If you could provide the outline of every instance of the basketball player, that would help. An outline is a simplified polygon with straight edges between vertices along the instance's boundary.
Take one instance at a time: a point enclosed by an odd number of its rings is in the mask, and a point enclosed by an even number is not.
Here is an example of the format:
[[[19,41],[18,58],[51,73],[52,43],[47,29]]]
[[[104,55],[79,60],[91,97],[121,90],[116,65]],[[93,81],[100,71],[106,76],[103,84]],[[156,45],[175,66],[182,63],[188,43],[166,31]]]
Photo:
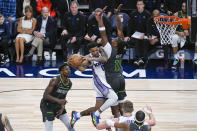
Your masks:
[[[56,77],[52,78],[49,84],[45,90],[43,97],[41,101],[40,108],[42,113],[44,125],[45,125],[45,131],[53,131],[53,121],[55,118],[55,117],[61,120],[67,128],[70,131],[75,131],[75,129],[71,128],[70,127],[69,119],[67,113],[65,109],[65,105],[67,102],[65,99],[68,92],[71,89],[72,83],[70,79],[68,77],[70,73],[70,69],[66,62],[65,64],[61,65],[59,68],[60,75]]]
[[[70,123],[71,125],[72,128],[76,122],[76,121],[80,119],[80,117],[90,115],[91,113],[93,125],[96,127],[96,126],[99,122],[100,116],[100,114],[111,106],[114,106],[118,104],[117,99],[118,101],[118,98],[116,94],[108,83],[107,83],[105,75],[104,64],[107,60],[107,57],[103,49],[99,48],[97,43],[90,43],[89,42],[88,47],[90,54],[86,56],[85,55],[85,59],[82,64],[78,69],[78,70],[83,71],[85,70],[88,65],[89,65],[92,67],[93,77],[93,85],[94,89],[96,92],[96,102],[95,107],[88,108],[88,109],[81,112],[72,111],[72,118]]]
[[[125,130],[123,131],[151,131],[151,126],[154,126],[156,123],[154,116],[152,113],[152,110],[150,106],[147,106],[147,108],[146,112],[149,117],[149,120],[145,120],[145,115],[144,111],[140,110],[136,112],[134,119],[134,122],[128,123],[124,122],[120,123],[121,122],[115,122],[109,119],[106,120],[106,124],[111,127],[121,128]]]
[[[2,114],[1,112],[0,115],[0,131],[5,131],[6,128],[6,131],[14,131],[11,125],[7,116]]]
[[[133,110],[134,111],[133,107],[133,103],[131,101],[127,100],[123,103],[123,116],[121,116],[118,118],[113,118],[111,119],[112,121],[121,123],[124,122],[128,124],[131,124],[129,123],[134,122],[134,116],[132,114]],[[106,124],[105,120],[104,122],[99,123],[96,127],[98,130],[107,129],[111,128]],[[117,131],[125,131],[122,129],[117,129]]]
[[[122,116],[123,114],[123,103],[126,96],[125,87],[125,80],[122,74],[123,70],[121,64],[123,56],[125,53],[125,47],[124,36],[121,22],[120,18],[118,14],[122,5],[121,3],[119,6],[114,12],[116,16],[117,30],[118,37],[112,40],[112,44],[109,43],[107,37],[105,29],[102,18],[102,14],[106,8],[106,7],[101,11],[103,12],[98,12],[95,17],[98,22],[99,26],[99,28],[102,40],[102,46],[107,55],[108,60],[104,65],[105,73],[107,81],[111,86],[112,88],[116,93],[118,97],[118,102],[119,102],[118,106],[114,107],[112,107],[112,113],[116,118],[119,117],[119,111]]]

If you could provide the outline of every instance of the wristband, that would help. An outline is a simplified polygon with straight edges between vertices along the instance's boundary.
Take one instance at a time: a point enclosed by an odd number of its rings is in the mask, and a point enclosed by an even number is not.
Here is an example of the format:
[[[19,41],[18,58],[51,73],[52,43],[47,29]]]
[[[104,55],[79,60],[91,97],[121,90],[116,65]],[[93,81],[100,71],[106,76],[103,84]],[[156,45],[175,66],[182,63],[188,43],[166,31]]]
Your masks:
[[[99,27],[99,31],[104,31],[105,29],[105,27]]]

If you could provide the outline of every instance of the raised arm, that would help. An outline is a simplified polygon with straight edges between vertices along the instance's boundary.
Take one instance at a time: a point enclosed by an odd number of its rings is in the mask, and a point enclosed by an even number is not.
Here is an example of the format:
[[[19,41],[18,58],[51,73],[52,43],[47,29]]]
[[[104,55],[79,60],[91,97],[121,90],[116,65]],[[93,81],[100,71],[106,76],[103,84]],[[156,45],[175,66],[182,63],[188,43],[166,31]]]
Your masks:
[[[103,16],[103,12],[106,10],[107,6],[105,6],[102,11],[102,12],[95,13],[95,17],[97,21],[99,26],[99,30],[101,35],[102,41],[102,46],[104,47],[108,42],[108,38],[107,37],[105,28],[102,17]]]
[[[156,121],[154,116],[152,112],[152,110],[150,106],[145,107],[148,109],[145,111],[148,116],[149,116],[149,120],[146,120],[146,122],[147,122],[149,126],[153,126],[156,125]]]
[[[124,39],[123,29],[120,17],[119,18],[119,13],[121,8],[123,4],[120,4],[117,9],[114,10],[115,15],[116,17],[117,29],[117,33],[118,37],[121,37],[119,38]]]
[[[14,131],[11,125],[7,116],[6,115],[2,115],[2,120],[1,120],[7,131]]]

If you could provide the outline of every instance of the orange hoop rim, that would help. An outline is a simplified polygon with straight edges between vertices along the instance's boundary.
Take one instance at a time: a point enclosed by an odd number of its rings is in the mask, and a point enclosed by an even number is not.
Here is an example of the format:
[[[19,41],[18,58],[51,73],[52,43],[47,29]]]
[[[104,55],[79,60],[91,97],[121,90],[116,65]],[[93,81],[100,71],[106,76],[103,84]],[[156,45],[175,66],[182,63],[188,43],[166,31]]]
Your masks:
[[[181,18],[173,16],[158,16],[160,17],[155,17],[154,20],[156,23],[163,23],[169,25],[176,25],[181,24]],[[169,22],[163,21],[159,21],[160,18],[173,19],[176,21]]]

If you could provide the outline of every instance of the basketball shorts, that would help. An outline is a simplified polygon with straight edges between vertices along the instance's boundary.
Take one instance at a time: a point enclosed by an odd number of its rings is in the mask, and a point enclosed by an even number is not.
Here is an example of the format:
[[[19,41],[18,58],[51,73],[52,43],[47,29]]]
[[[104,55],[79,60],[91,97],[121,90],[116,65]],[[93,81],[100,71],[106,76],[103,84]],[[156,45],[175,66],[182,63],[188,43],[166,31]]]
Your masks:
[[[45,100],[41,100],[40,107],[41,113],[42,111],[43,122],[47,121],[45,120],[52,121],[54,120],[56,115],[57,115],[57,113],[60,109],[61,108],[60,105],[56,104],[52,104],[44,101]],[[67,113],[65,109],[64,109],[62,114],[63,114]]]
[[[119,74],[109,74],[111,75],[107,74],[106,77],[107,81],[110,85],[117,95],[118,97],[118,101],[120,101],[125,100],[123,99],[127,96],[125,88],[125,80],[123,76],[124,75],[117,73]]]

